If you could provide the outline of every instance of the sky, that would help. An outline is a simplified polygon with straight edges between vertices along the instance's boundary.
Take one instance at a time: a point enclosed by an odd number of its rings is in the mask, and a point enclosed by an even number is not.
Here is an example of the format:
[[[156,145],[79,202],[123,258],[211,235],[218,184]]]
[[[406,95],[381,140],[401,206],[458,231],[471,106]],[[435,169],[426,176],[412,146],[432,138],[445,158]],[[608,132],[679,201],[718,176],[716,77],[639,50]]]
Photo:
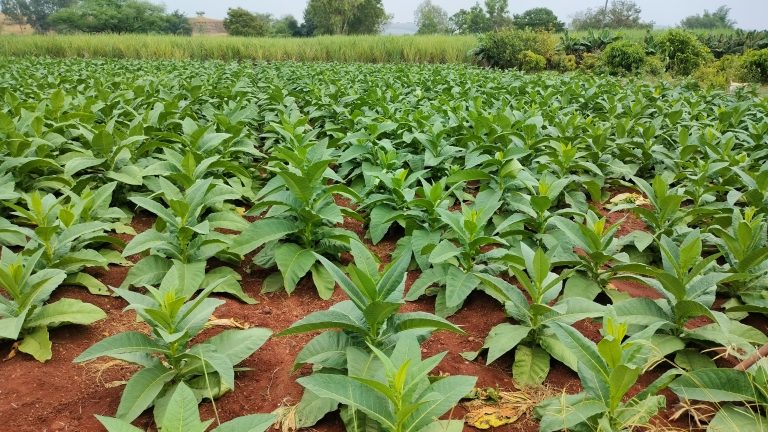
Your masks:
[[[705,9],[713,10],[724,4],[731,8],[731,17],[736,20],[739,27],[746,29],[768,29],[768,0],[634,0],[642,9],[643,20],[655,22],[657,26],[664,27],[674,26],[687,16],[700,13]],[[242,7],[254,12],[269,13],[278,17],[290,14],[301,20],[307,0],[151,0],[156,3],[163,3],[170,10],[178,9],[193,17],[196,11],[204,11],[207,17],[222,19],[229,7]],[[510,13],[518,13],[534,7],[549,7],[565,22],[570,22],[570,18],[575,12],[590,7],[598,7],[604,3],[600,0],[510,0]],[[383,0],[386,11],[394,16],[393,22],[414,22],[414,11],[420,0]],[[431,0],[452,14],[462,8],[469,9],[477,0]]]

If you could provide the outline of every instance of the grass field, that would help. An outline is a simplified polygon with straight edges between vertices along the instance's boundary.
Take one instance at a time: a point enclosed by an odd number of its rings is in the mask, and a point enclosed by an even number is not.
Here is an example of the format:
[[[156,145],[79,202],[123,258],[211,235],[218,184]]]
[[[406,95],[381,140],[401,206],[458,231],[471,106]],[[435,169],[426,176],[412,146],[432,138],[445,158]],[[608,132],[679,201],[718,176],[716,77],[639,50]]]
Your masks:
[[[85,57],[152,59],[193,59],[282,61],[287,60],[382,63],[468,63],[468,51],[475,47],[478,38],[471,36],[334,36],[308,38],[288,38],[190,37],[131,35],[36,35],[32,36],[0,36],[0,54],[16,56]]]

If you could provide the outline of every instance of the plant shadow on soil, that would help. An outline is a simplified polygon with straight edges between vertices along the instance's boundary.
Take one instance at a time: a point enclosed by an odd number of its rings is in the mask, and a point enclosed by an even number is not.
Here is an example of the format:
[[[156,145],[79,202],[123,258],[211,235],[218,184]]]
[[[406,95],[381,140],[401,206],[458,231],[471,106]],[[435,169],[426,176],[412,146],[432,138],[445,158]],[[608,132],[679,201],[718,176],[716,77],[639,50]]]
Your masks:
[[[117,408],[124,383],[136,369],[130,366],[102,359],[82,365],[73,364],[72,360],[89,346],[108,336],[128,330],[148,332],[148,326],[136,322],[135,312],[123,312],[126,303],[120,298],[93,296],[82,288],[60,287],[53,298],[70,297],[93,303],[105,310],[108,318],[90,326],[66,326],[52,331],[53,358],[43,364],[22,353],[0,364],[4,379],[0,388],[0,418],[4,419],[1,429],[22,432],[59,431],[97,431],[104,430],[93,415],[113,416]],[[299,376],[310,372],[307,368],[292,374],[292,362],[299,351],[314,335],[300,335],[271,339],[240,366],[251,369],[236,374],[236,389],[217,400],[215,410],[211,403],[200,404],[201,415],[205,420],[217,416],[222,422],[247,414],[272,411],[280,407],[297,403],[301,399],[302,387],[294,381]],[[445,351],[449,352],[435,372],[454,375],[463,374],[478,377],[478,387],[491,387],[508,390],[516,389],[510,375],[513,356],[507,355],[487,367],[482,356],[472,363],[460,356],[462,352],[479,350],[491,327],[506,321],[502,306],[481,292],[471,294],[463,309],[449,319],[468,333],[464,336],[438,331],[421,346],[425,357]],[[277,333],[312,312],[325,309],[346,298],[339,288],[328,302],[319,299],[310,279],[303,280],[291,296],[284,293],[259,294],[266,272],[258,271],[248,272],[242,267],[237,270],[243,277],[242,284],[246,293],[257,298],[258,304],[248,305],[229,298],[215,313],[216,318],[229,319],[250,326],[267,327]],[[574,393],[581,390],[578,375],[554,360],[545,385],[554,392]],[[667,420],[678,398],[666,390],[667,409],[653,419],[658,431],[669,425],[684,431],[692,429],[685,418],[670,424]],[[107,270],[96,270],[91,273],[109,286],[119,286],[127,274],[128,268],[112,266]],[[620,290],[635,296],[659,297],[655,291],[640,284],[621,281],[613,284]],[[398,236],[392,234],[377,245],[366,244],[386,263],[395,246]],[[513,424],[493,429],[504,432],[539,430],[536,421],[527,414]],[[323,419],[313,430],[323,432],[344,431],[344,426],[336,413]],[[612,222],[624,218],[620,236],[643,227],[642,222],[628,214],[611,214]],[[576,328],[592,340],[600,340],[599,322],[585,320],[575,324]],[[403,306],[402,311],[433,311],[433,298],[424,298]],[[658,367],[643,376],[631,392],[637,392],[654,380],[665,370]],[[131,225],[139,232],[148,229],[154,222],[149,216],[138,214]],[[347,220],[343,226],[364,237],[365,227],[357,221]],[[146,430],[154,430],[151,415],[146,413],[134,424]],[[768,326],[764,317],[750,319],[750,323],[764,332]],[[4,341],[0,346],[0,357],[8,355],[12,344]],[[447,416],[461,419],[467,411],[458,407]],[[407,288],[417,279],[418,272],[410,272],[407,281]],[[205,331],[204,338],[224,329],[218,326]],[[465,425],[465,431],[478,430]]]

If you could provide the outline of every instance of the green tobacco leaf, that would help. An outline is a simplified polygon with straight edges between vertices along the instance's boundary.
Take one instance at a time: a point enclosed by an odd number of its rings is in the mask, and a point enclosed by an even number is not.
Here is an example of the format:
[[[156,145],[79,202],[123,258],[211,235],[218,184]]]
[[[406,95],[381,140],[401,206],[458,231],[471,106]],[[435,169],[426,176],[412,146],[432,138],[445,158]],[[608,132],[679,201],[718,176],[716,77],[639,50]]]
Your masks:
[[[235,254],[243,256],[257,249],[268,242],[280,239],[296,231],[298,227],[294,223],[285,220],[268,218],[258,220],[253,223],[244,231],[239,234],[233,241],[228,250]]]
[[[29,328],[40,327],[53,327],[65,324],[73,324],[86,325],[102,319],[106,318],[106,313],[97,306],[74,299],[69,299],[65,298],[43,306],[32,314],[24,325]]]
[[[480,279],[472,273],[467,273],[456,267],[450,267],[447,275],[445,295],[446,305],[449,308],[456,307],[462,304],[473,290],[480,284]]]
[[[687,399],[710,402],[751,402],[757,400],[756,390],[751,382],[747,373],[733,369],[703,369],[690,372],[673,381],[669,386],[676,394]]]
[[[707,432],[739,432],[743,431],[758,432],[768,432],[768,418],[767,418],[744,407],[738,407],[731,405],[724,405],[710,422],[707,428]]]
[[[237,365],[257,350],[268,340],[272,333],[270,330],[263,328],[252,328],[241,330],[226,330],[206,340],[204,343],[215,346],[217,352],[227,357],[233,365]]]
[[[128,422],[119,419],[97,415],[96,416],[97,420],[106,428],[107,432],[144,432],[144,430],[136,427],[132,425]]]
[[[73,274],[67,276],[63,283],[67,285],[71,285],[82,286],[88,289],[91,294],[98,295],[110,295],[111,293],[105,284],[87,273],[80,272]]]
[[[317,260],[312,250],[303,248],[297,245],[290,243],[286,243],[278,246],[275,250],[274,256],[278,268],[283,276],[284,286],[286,290],[290,295],[295,289],[297,284],[310,270]]]
[[[132,267],[128,272],[125,279],[119,288],[126,289],[132,286],[148,286],[157,285],[164,277],[168,272],[173,264],[171,260],[162,257],[157,255],[149,255],[141,260]]]
[[[31,333],[26,334],[18,346],[19,351],[32,355],[37,361],[44,362],[52,358],[51,343],[48,330],[46,327],[39,327],[34,329]]]
[[[515,348],[521,341],[527,337],[532,330],[531,327],[503,323],[492,328],[487,337],[483,348],[488,348],[488,354],[486,364],[490,364],[506,353]]]
[[[135,420],[141,413],[152,405],[157,397],[166,385],[174,379],[176,372],[168,369],[161,365],[143,369],[133,375],[124,388],[120,402],[117,410],[116,417],[129,422]]]
[[[328,270],[321,263],[315,262],[310,269],[312,276],[313,282],[321,299],[328,300],[332,297],[336,286],[336,281]]]
[[[393,415],[391,403],[384,397],[363,384],[347,376],[323,374],[319,373],[297,379],[297,383],[321,397],[330,398],[356,409],[360,410],[377,421],[384,427],[394,430],[396,426],[392,423]]]
[[[73,360],[78,363],[93,359],[97,357],[139,352],[140,353],[161,353],[166,354],[170,352],[168,349],[158,344],[148,336],[144,334],[136,332],[124,332],[107,338],[100,341],[90,347]]]
[[[183,383],[179,383],[171,395],[162,417],[158,422],[161,432],[204,432],[212,421],[204,422],[200,421],[198,409],[198,402],[192,390]]]
[[[210,284],[219,282],[212,292],[229,294],[247,304],[256,304],[259,302],[244,292],[240,282],[242,278],[235,270],[229,267],[219,267],[207,272],[201,284],[201,288],[206,289]]]
[[[272,414],[253,414],[234,419],[224,423],[212,430],[212,432],[264,432],[273,425],[276,419],[276,416]]]
[[[513,377],[517,385],[527,387],[539,386],[545,381],[550,369],[550,355],[544,350],[538,346],[530,347],[523,345],[519,345],[516,350],[513,366]]]

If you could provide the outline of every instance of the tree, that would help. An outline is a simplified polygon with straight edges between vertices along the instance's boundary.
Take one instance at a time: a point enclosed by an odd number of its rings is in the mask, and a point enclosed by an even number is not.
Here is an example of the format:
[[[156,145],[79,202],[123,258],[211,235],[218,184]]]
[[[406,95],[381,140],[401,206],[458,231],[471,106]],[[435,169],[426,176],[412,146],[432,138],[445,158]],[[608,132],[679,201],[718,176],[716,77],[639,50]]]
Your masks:
[[[681,22],[680,26],[687,29],[734,29],[736,22],[729,17],[730,12],[730,8],[725,5],[721,6],[713,12],[707,11],[706,9],[702,15],[693,15],[686,18]]]
[[[565,24],[557,19],[558,18],[551,9],[540,7],[536,8],[530,9],[520,14],[515,14],[512,21],[512,25],[519,29],[528,29],[535,30],[559,32],[564,30]]]
[[[508,0],[485,0],[485,8],[489,24],[492,30],[496,30],[510,26],[511,22],[509,14]]]
[[[301,30],[298,22],[295,17],[288,15],[276,21],[272,25],[272,29],[271,33],[276,36],[287,37],[301,36]]]
[[[595,29],[601,28],[618,29],[643,28],[649,28],[653,26],[652,22],[641,22],[641,9],[633,0],[613,0],[609,6],[594,9],[590,8],[575,14],[571,23],[571,27],[576,30]]]
[[[14,22],[19,24],[24,23],[28,24],[38,33],[50,30],[51,26],[48,20],[49,16],[60,10],[75,4],[76,0],[0,0],[0,12],[7,16]]]
[[[417,8],[415,12],[415,21],[418,27],[417,34],[429,34],[450,33],[451,29],[447,12],[439,6],[432,3],[431,0],[424,0]]]
[[[268,35],[271,29],[272,19],[269,14],[264,14],[252,13],[242,8],[229,8],[223,23],[224,27],[228,34],[235,36],[263,37]]]
[[[185,35],[191,35],[192,30],[186,16],[178,10],[168,15],[163,6],[139,0],[82,0],[71,6],[60,10],[48,17],[48,24],[53,28],[61,32],[112,33],[165,33]]]
[[[475,34],[484,33],[491,30],[491,26],[488,17],[482,7],[477,3],[468,10],[462,9],[449,18],[449,20],[454,31],[461,34]]]
[[[312,34],[372,34],[379,33],[384,25],[390,18],[386,13],[380,0],[309,0],[304,13],[304,18],[307,25],[305,29],[311,29]]]

